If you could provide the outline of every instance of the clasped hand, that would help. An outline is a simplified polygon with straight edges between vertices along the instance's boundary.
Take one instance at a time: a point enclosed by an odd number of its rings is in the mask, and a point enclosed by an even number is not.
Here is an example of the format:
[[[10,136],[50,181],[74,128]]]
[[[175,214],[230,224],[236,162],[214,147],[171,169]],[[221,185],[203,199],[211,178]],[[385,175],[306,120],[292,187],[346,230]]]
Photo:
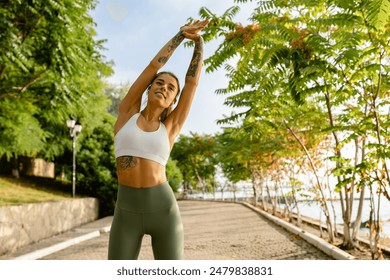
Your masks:
[[[196,41],[198,40],[200,36],[198,33],[206,27],[209,22],[209,20],[207,19],[202,21],[197,20],[193,22],[188,23],[181,27],[180,30],[184,33],[182,33],[185,38],[190,39]]]

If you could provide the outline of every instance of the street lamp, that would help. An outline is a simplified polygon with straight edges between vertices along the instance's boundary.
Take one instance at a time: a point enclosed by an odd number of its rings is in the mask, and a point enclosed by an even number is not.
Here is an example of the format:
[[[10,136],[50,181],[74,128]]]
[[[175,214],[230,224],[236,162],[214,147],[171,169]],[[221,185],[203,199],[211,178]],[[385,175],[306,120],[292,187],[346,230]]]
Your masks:
[[[77,135],[81,132],[82,128],[83,127],[79,124],[78,123],[77,125],[75,120],[67,120],[67,123],[66,121],[67,126],[70,130],[70,136],[72,137],[73,155],[73,162],[72,181],[72,197],[75,197],[76,179],[76,143]]]

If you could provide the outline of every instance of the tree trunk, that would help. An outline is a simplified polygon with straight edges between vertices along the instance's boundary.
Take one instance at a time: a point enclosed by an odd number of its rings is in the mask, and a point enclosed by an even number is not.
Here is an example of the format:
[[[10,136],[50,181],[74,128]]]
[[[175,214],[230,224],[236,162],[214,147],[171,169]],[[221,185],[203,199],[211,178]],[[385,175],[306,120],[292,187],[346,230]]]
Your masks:
[[[254,197],[254,201],[253,202],[254,206],[256,207],[258,203],[257,200],[258,202],[258,196],[256,184],[255,172],[253,170],[252,172],[252,185]]]
[[[274,204],[274,199],[273,201],[272,197],[270,193],[270,190],[268,184],[266,184],[266,187],[268,198],[271,204],[272,208],[272,214],[274,215],[276,212],[276,206]]]
[[[335,141],[335,153],[338,158],[341,158],[341,152],[339,146],[340,142],[339,141],[338,136],[334,130],[333,130],[335,126],[334,123],[333,115],[331,105],[329,92],[325,92],[325,97],[328,113],[330,126],[332,129],[332,134]],[[347,195],[345,201],[344,199],[342,191],[340,191],[340,197],[341,209],[343,214],[344,228],[344,233],[348,232],[347,233],[347,235],[344,235],[343,245],[345,243],[349,244],[349,240],[345,240],[346,238],[349,239],[349,231],[350,223],[345,215],[348,208],[347,206],[348,202],[348,198]],[[337,178],[338,183],[342,182],[342,178],[338,175]],[[340,168],[341,166],[340,162],[336,162],[336,168]],[[346,231],[347,227],[349,229]],[[346,205],[343,204],[345,203]]]
[[[356,173],[355,170],[351,176],[352,178],[349,189],[346,189],[346,206],[345,213],[343,213],[344,223],[344,232],[343,247],[347,249],[351,249],[356,247],[356,243],[354,239],[353,238],[353,229],[355,228],[351,222],[352,220],[351,215],[352,217],[352,211],[354,199],[355,183],[355,177]],[[355,147],[354,166],[356,167],[358,163],[358,156],[359,148],[358,141],[359,140],[355,139]],[[356,219],[355,222],[356,224]]]
[[[291,190],[293,203],[295,204],[295,205],[297,216],[297,221],[296,225],[299,227],[303,226],[302,225],[302,220],[299,207],[298,201],[296,197],[296,193],[297,193],[295,186],[295,182],[296,178],[295,179],[294,165],[292,165],[291,171],[290,178],[293,178],[293,182],[289,182],[291,183],[292,192]],[[302,162],[299,166],[298,172],[296,173],[300,174],[299,173],[302,168],[304,160]]]
[[[374,197],[372,186],[370,186],[370,208],[371,206],[369,223],[370,225],[370,233],[369,237],[370,244],[371,256],[373,260],[378,260],[383,259],[382,251],[381,250],[379,246],[380,235],[380,231],[381,231],[379,218],[380,200],[380,194],[378,197],[378,205],[375,207]],[[378,216],[375,212],[377,208]]]
[[[19,167],[19,161],[17,156],[15,154],[11,159],[12,175],[14,177],[18,179],[20,178]]]
[[[333,226],[331,221],[328,207],[325,194],[321,184],[315,167],[312,159],[306,147],[299,138],[296,134],[288,125],[286,121],[285,122],[286,128],[291,132],[294,137],[298,142],[304,151],[306,155],[316,179],[318,189],[321,195],[321,206],[324,212],[326,218],[326,222],[329,236],[329,241],[330,243],[334,243],[334,233]]]
[[[282,189],[283,188],[280,188],[281,192],[281,194],[285,202],[286,208],[285,206],[286,213],[287,211],[287,216],[289,220],[289,222],[292,222],[293,219],[291,214],[291,210],[290,201],[289,203],[288,198],[284,193]]]
[[[266,198],[264,192],[264,178],[263,173],[262,171],[260,178],[259,186],[260,190],[260,194],[261,198],[262,206],[265,212],[266,210],[267,212],[268,206],[267,208]]]
[[[362,216],[364,202],[365,188],[366,187],[362,187],[360,190],[360,194],[358,208],[354,225],[353,230],[352,238],[356,245],[358,243],[357,239],[360,228]],[[361,153],[361,162],[363,162],[365,158],[365,144],[366,140],[364,138],[361,145],[362,152]]]

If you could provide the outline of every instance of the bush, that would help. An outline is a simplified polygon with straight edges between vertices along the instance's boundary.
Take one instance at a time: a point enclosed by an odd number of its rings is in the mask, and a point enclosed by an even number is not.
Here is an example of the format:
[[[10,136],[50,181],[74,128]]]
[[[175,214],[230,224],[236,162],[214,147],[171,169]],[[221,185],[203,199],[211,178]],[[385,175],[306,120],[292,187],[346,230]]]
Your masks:
[[[117,183],[114,150],[113,127],[115,121],[113,116],[108,114],[104,118],[102,124],[99,125],[94,129],[92,134],[84,138],[79,151],[77,154],[77,182],[78,192],[84,194],[98,198],[100,203],[99,215],[102,216],[112,215],[115,205],[115,201],[117,190]]]
[[[181,184],[183,180],[183,176],[178,166],[177,165],[177,161],[170,159],[169,159],[166,166],[166,171],[168,180],[170,185],[174,192],[178,192],[177,191],[180,187]]]

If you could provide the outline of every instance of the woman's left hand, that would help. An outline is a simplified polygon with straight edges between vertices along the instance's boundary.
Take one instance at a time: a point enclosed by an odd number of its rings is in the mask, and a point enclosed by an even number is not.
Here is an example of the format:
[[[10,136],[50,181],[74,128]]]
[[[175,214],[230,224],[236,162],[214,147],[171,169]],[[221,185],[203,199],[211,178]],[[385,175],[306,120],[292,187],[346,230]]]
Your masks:
[[[181,27],[180,30],[182,30],[183,34],[184,37],[188,39],[195,40],[195,41],[199,39],[200,35],[198,33],[206,27],[209,22],[209,20],[207,19],[202,21],[196,20],[198,21],[188,23]]]

